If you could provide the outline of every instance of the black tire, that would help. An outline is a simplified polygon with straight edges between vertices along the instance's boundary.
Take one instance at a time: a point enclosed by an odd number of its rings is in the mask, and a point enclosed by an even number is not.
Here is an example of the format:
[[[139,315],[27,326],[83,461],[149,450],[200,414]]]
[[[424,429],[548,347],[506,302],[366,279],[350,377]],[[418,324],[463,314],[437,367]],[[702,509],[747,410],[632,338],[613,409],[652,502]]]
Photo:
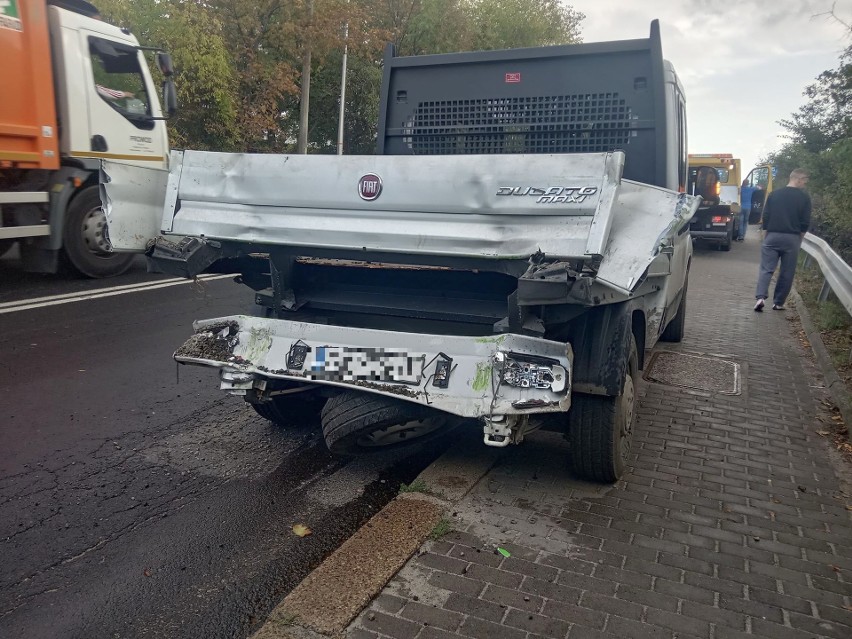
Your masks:
[[[597,482],[611,483],[618,480],[625,471],[632,444],[633,426],[635,419],[636,385],[638,378],[638,353],[635,338],[631,333],[627,349],[627,369],[621,395],[614,397],[576,394],[572,399],[572,406],[568,414],[568,439],[570,443],[570,461],[573,473],[580,478]]]
[[[660,340],[666,342],[681,342],[685,334],[685,327],[686,311],[688,288],[688,277],[684,283],[683,291],[677,313],[668,324],[660,336]]]
[[[733,231],[728,233],[725,242],[721,243],[720,247],[722,251],[730,251],[732,246],[733,238]]]
[[[81,274],[91,278],[104,278],[119,275],[129,268],[135,256],[131,254],[115,253],[109,252],[107,241],[105,234],[106,224],[97,187],[89,187],[76,195],[67,209],[63,232],[64,252],[72,267]]]
[[[329,399],[322,412],[322,430],[327,445],[332,454],[353,455],[376,452],[428,441],[445,434],[461,423],[460,418],[408,402],[356,391],[346,391]]]
[[[284,427],[301,426],[317,422],[324,403],[325,399],[309,392],[286,395],[275,395],[267,402],[250,404],[261,418],[268,420],[277,426]]]

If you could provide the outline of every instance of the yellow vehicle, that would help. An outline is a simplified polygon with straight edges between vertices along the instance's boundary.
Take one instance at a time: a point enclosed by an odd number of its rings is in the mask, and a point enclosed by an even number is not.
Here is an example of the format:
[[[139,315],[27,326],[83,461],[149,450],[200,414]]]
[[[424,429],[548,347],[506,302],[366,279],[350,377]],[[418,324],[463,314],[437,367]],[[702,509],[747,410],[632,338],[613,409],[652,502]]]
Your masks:
[[[744,215],[749,224],[756,224],[761,221],[763,208],[767,195],[774,190],[777,173],[777,167],[769,164],[761,164],[751,170],[742,183],[741,190],[741,205]]]
[[[743,238],[744,222],[741,215],[740,198],[740,171],[741,161],[730,154],[688,154],[688,190],[690,194],[702,196],[702,203],[691,222],[690,231],[693,238],[718,243],[722,250],[730,250],[733,240]]]

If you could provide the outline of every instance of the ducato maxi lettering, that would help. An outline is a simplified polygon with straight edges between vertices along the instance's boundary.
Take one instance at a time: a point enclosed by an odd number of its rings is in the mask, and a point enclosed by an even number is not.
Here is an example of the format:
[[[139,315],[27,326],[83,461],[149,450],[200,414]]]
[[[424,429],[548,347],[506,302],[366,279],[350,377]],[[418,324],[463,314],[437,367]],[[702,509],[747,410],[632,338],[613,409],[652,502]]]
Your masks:
[[[497,196],[528,196],[537,197],[536,203],[545,204],[555,204],[559,203],[578,204],[582,203],[590,196],[595,195],[598,191],[598,187],[567,187],[555,186],[547,187],[513,186],[498,187]]]

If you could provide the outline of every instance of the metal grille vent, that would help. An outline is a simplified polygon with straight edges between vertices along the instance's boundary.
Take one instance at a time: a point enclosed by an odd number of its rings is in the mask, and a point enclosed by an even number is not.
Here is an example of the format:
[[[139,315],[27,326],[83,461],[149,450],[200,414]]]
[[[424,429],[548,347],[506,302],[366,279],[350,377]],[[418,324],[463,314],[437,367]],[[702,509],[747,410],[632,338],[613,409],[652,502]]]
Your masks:
[[[623,148],[628,144],[630,136],[631,109],[617,92],[571,95],[436,101],[421,102],[413,116],[404,126],[404,140],[414,154],[565,153],[606,152]]]

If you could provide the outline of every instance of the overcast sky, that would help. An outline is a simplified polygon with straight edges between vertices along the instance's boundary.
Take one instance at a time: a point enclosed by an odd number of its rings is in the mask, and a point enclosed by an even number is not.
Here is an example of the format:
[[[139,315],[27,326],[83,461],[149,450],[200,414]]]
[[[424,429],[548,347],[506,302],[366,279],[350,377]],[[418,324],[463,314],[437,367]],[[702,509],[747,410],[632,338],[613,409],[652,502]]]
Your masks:
[[[651,19],[659,18],[664,57],[671,61],[685,87],[688,113],[690,153],[732,153],[743,160],[743,177],[761,156],[780,147],[784,131],[776,122],[787,117],[806,101],[801,92],[823,71],[838,67],[839,53],[850,44],[848,29],[830,17],[816,15],[829,11],[834,3],[836,14],[847,23],[852,22],[852,0],[600,0],[566,0],[568,4],[587,15],[582,24],[582,38],[587,42],[648,37]]]

